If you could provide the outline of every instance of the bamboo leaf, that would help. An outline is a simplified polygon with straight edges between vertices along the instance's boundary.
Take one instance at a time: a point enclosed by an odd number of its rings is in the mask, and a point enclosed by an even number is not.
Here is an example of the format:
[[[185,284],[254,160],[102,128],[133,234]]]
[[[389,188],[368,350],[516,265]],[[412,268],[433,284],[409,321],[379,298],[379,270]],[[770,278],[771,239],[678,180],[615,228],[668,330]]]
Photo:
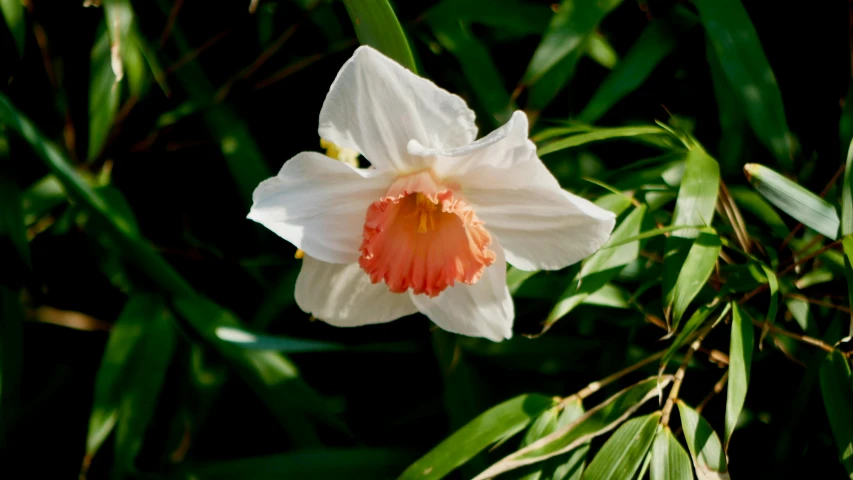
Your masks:
[[[754,335],[752,323],[748,315],[737,303],[733,302],[733,312],[731,330],[729,357],[729,372],[725,421],[724,444],[727,451],[733,433],[737,425],[738,420],[742,411],[749,384],[750,374],[754,344]]]
[[[837,350],[834,350],[827,355],[820,368],[820,386],[827,414],[839,454],[840,460],[849,476],[853,478],[853,380],[851,380],[851,370],[848,361],[842,353]]]
[[[704,286],[712,274],[722,246],[719,236],[713,233],[701,233],[694,241],[682,266],[673,289],[673,322],[672,329],[676,330],[684,313],[685,313],[691,302]]]
[[[0,168],[0,239],[7,236],[16,250],[19,257],[25,264],[30,265],[31,261],[29,241],[27,236],[24,218],[22,192],[11,178],[6,177]],[[0,162],[6,161],[2,151],[0,151]],[[0,137],[0,142],[6,140]]]
[[[758,164],[748,164],[744,166],[744,171],[748,179],[755,189],[760,193],[772,204],[798,221],[827,237],[834,240],[838,238],[840,220],[834,206],[818,196],[769,168]]]
[[[600,289],[608,282],[617,276],[624,267],[638,257],[639,251],[639,240],[613,248],[604,247],[586,260],[576,278],[572,279],[570,285],[560,297],[546,319],[544,329],[547,330],[551,325],[581,304],[591,295]],[[615,243],[635,236],[639,233],[646,210],[646,206],[640,206],[628,215],[613,232],[609,241]]]
[[[700,306],[687,321],[685,325],[676,338],[667,350],[661,360],[660,367],[661,373],[671,359],[675,352],[683,346],[687,340],[705,321],[716,309],[716,305],[710,306]],[[719,321],[729,312],[731,305],[727,303],[723,311],[718,317],[717,321]]]
[[[687,444],[692,458],[695,471],[699,480],[728,480],[730,477],[727,470],[725,455],[718,436],[704,418],[700,414],[679,399],[677,403]]]
[[[548,155],[547,154],[597,141],[646,135],[670,135],[670,132],[660,127],[648,125],[650,126],[637,126],[605,128],[600,128],[584,133],[575,134],[565,138],[552,141],[539,148],[536,153],[540,156]]]
[[[778,161],[787,169],[793,165],[793,150],[791,136],[785,116],[781,93],[754,27],[745,9],[739,0],[695,0],[695,4],[700,14],[700,20],[719,60],[723,70],[731,85],[736,91],[746,111],[748,120],[759,138],[773,153]]]
[[[110,133],[118,110],[121,85],[113,69],[109,30],[102,28],[91,51],[90,62],[89,117],[89,142],[87,158],[90,162],[99,156]]]
[[[424,456],[408,467],[400,477],[400,480],[421,479],[440,479],[484,449],[506,437],[510,437],[524,428],[537,416],[554,405],[554,399],[541,395],[529,394],[516,397],[491,408],[454,433]]]
[[[652,447],[650,476],[650,480],[693,480],[693,471],[690,457],[676,438],[668,426],[666,426],[657,433]]]
[[[369,1],[357,0],[343,0],[351,19],[360,43],[373,47],[412,71],[417,72],[415,62],[402,28],[388,0],[373,0]]]
[[[7,26],[15,42],[19,57],[23,57],[26,37],[26,25],[24,15],[25,8],[23,2],[19,0],[0,0],[0,12],[4,18]]]
[[[269,335],[261,334],[239,328],[227,327],[218,327],[215,331],[217,338],[249,350],[274,351],[289,353],[311,353],[335,351],[368,352],[402,353],[419,351],[419,347],[416,343],[396,342],[373,343],[358,345],[348,345],[337,343]]]
[[[591,409],[572,423],[500,460],[478,475],[474,480],[484,480],[521,467],[543,461],[561,454],[571,451],[588,442],[593,438],[611,431],[647,401],[658,396],[660,391],[671,381],[671,375],[646,379],[619,392],[601,404]]]
[[[571,0],[564,0],[558,8],[532,58],[522,81],[527,85],[534,84],[561,61],[571,54],[580,50],[587,38],[594,30],[600,21],[613,9],[620,4],[622,0],[606,0],[598,2],[575,2]]]
[[[632,478],[641,465],[655,437],[655,433],[661,415],[659,411],[655,413],[627,421],[608,439],[593,459],[583,474],[582,480],[618,480]]]

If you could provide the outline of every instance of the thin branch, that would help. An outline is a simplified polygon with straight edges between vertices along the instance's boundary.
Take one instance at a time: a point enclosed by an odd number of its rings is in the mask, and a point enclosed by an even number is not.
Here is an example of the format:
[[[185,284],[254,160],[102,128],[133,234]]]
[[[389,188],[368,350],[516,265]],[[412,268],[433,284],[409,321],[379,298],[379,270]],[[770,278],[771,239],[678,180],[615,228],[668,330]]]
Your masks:
[[[712,398],[721,393],[727,382],[729,374],[728,368],[724,373],[720,380],[713,386],[712,390],[702,401],[697,407],[696,410],[699,414],[705,408]]]

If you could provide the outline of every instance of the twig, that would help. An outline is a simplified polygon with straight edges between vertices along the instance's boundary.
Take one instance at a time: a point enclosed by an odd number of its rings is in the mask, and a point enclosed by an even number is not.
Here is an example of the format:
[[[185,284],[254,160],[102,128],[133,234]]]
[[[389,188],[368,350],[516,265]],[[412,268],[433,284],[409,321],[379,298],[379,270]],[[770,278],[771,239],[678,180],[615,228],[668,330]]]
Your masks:
[[[176,0],[171,10],[167,20],[166,24],[159,40],[159,44],[161,48],[164,46],[175,25],[179,12],[183,5],[184,0]]]
[[[229,29],[223,31],[206,41],[200,46],[193,50],[188,52],[171,65],[165,69],[164,74],[170,74],[177,70],[186,64],[192,61],[227,35],[233,30]]]
[[[808,297],[798,294],[788,294],[784,296],[787,298],[792,298],[804,301],[813,304],[830,308],[838,310],[850,314],[852,310],[848,307],[827,302],[821,300]]]
[[[570,401],[576,399],[582,400],[588,397],[598,391],[602,388],[627,375],[663,357],[667,350],[662,350],[645,358],[637,363],[597,381],[591,383],[576,393],[565,398],[561,403],[563,406]]]
[[[672,387],[666,402],[662,410],[662,414],[660,424],[663,426],[667,426],[676,400],[678,399],[679,392],[685,376],[687,367],[695,351],[698,350],[702,342],[707,335],[721,320],[721,318],[707,324],[698,334],[688,349],[680,366],[674,376]]]
[[[771,332],[791,338],[801,342],[815,346],[829,352],[833,351],[833,347],[830,345],[818,339],[788,331],[778,327],[765,321],[759,321],[753,319],[751,323],[763,329],[765,328]]]
[[[697,407],[696,410],[700,414],[713,397],[721,393],[727,382],[729,374],[728,368],[723,375],[717,383],[713,386],[712,390],[702,401]]]

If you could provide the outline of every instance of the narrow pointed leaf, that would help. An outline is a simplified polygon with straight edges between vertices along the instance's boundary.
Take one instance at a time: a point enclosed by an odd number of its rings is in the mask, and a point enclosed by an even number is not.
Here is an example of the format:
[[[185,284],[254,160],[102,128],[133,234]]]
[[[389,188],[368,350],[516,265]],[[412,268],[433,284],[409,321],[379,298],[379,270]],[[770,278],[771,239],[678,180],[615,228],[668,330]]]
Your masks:
[[[539,148],[537,152],[540,157],[550,153],[586,144],[591,142],[644,135],[671,135],[668,131],[660,127],[648,125],[644,126],[619,127],[595,129],[585,133],[580,133],[552,141]]]
[[[583,474],[582,480],[618,480],[632,478],[641,465],[655,437],[655,433],[661,415],[659,411],[655,413],[627,421],[608,439],[595,456]]]
[[[732,435],[737,425],[738,420],[742,411],[749,384],[754,342],[754,334],[752,322],[748,315],[736,302],[732,302],[733,310],[731,329],[729,357],[729,372],[727,392],[725,421],[724,444],[727,450]]]
[[[842,189],[842,201],[841,207],[842,211],[841,224],[841,235],[848,235],[853,234],[853,142],[851,142],[848,149],[845,166]]]
[[[90,60],[89,115],[89,141],[87,158],[91,161],[99,156],[110,133],[118,110],[121,84],[117,78],[113,69],[109,30],[103,27],[92,48]]]
[[[699,307],[687,321],[682,329],[679,333],[676,338],[667,350],[661,360],[661,372],[672,358],[676,351],[682,347],[686,343],[688,339],[706,320],[716,309],[716,306],[706,306]],[[724,311],[719,316],[717,321],[723,318],[731,308],[730,304],[726,304]]]
[[[400,480],[425,479],[440,479],[489,446],[520,431],[533,421],[535,417],[554,405],[554,400],[550,397],[533,394],[529,394],[516,397],[491,408],[454,433],[424,456],[408,467],[400,477]]]
[[[26,37],[26,25],[24,15],[24,3],[20,0],[0,0],[0,11],[11,34],[15,42],[19,57],[23,57]]]
[[[413,56],[402,28],[388,0],[343,0],[353,24],[357,36],[361,45],[369,45],[383,53],[405,67],[415,72],[417,71]]]
[[[26,231],[23,209],[23,201],[21,191],[11,178],[5,177],[2,169],[0,169],[0,239],[8,237],[15,249],[17,255],[25,264],[29,265],[31,261],[29,242]],[[9,161],[0,150],[0,162]],[[0,138],[0,143],[5,139]]]
[[[506,478],[513,478],[519,480],[578,480],[584,468],[589,445],[585,444],[565,454],[553,457],[545,461],[527,466],[506,474]],[[530,428],[520,446],[522,448],[572,423],[580,417],[584,412],[581,399],[575,398],[566,403],[563,410],[545,418],[548,411],[539,418]],[[548,426],[544,428],[535,429],[540,419]]]
[[[827,237],[834,240],[838,238],[840,220],[835,207],[825,200],[771,169],[760,164],[746,164],[744,168],[746,176],[755,189],[760,193],[772,204],[798,221]]]
[[[624,267],[639,256],[639,240],[614,248],[604,248],[587,259],[584,263],[577,277],[572,279],[570,285],[558,300],[546,319],[545,329],[580,305],[592,294],[599,290],[608,282],[617,276]],[[616,243],[635,236],[639,233],[646,210],[645,205],[637,208],[626,217],[615,230],[608,243]]]
[[[689,455],[667,426],[660,430],[656,436],[652,448],[650,474],[650,480],[693,480],[693,469]]]
[[[853,479],[853,380],[849,363],[843,354],[837,350],[834,350],[827,355],[820,368],[820,386],[826,411],[838,451],[840,460],[849,476]]]
[[[719,236],[713,233],[706,233],[702,232],[694,241],[678,275],[673,291],[673,330],[677,329],[681,319],[692,301],[709,279],[713,271],[722,246]]]
[[[571,451],[597,437],[614,429],[647,401],[658,396],[660,391],[671,381],[671,375],[646,379],[619,392],[601,404],[589,410],[570,425],[566,426],[520,450],[503,458],[478,475],[474,480],[484,480],[521,467],[543,461],[561,454]]]
[[[579,51],[588,37],[603,18],[613,9],[620,4],[622,0],[605,0],[597,2],[576,2],[572,0],[564,0],[559,6],[529,64],[522,81],[528,85],[534,84],[561,61],[571,54]]]
[[[677,403],[684,433],[698,479],[703,480],[728,480],[730,477],[728,473],[725,455],[719,438],[710,425],[699,413],[679,400]]]
[[[771,151],[779,162],[788,169],[792,166],[793,151],[780,90],[755,29],[740,0],[695,0],[695,4],[700,14],[700,20],[728,79],[731,85],[736,90],[745,109],[750,123],[757,136]]]
[[[217,337],[222,340],[249,350],[276,351],[288,353],[311,353],[335,351],[370,352],[383,352],[387,353],[400,352],[411,352],[418,351],[419,347],[416,343],[396,342],[373,343],[358,345],[347,345],[338,343],[260,334],[239,328],[227,327],[218,327],[215,332]]]
[[[778,310],[779,298],[779,283],[777,275],[772,269],[761,263],[761,267],[764,273],[767,277],[769,290],[770,290],[770,299],[766,321],[770,325],[774,324]],[[768,331],[766,328],[762,333],[759,342],[760,345],[763,341],[765,336]],[[805,288],[801,286],[798,288]]]

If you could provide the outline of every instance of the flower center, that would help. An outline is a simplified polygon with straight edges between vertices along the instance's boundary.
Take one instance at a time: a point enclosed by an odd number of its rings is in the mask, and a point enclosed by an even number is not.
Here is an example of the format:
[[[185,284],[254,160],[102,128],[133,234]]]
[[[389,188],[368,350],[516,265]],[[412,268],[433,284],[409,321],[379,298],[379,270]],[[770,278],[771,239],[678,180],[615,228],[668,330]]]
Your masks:
[[[485,268],[495,262],[495,253],[488,249],[491,238],[471,207],[452,189],[438,183],[429,172],[420,172],[397,179],[384,197],[376,201],[368,208],[364,227],[359,264],[369,275],[373,283],[384,281],[392,292],[403,293],[410,289],[416,294],[426,294],[433,297],[456,282],[474,284],[479,280]]]

